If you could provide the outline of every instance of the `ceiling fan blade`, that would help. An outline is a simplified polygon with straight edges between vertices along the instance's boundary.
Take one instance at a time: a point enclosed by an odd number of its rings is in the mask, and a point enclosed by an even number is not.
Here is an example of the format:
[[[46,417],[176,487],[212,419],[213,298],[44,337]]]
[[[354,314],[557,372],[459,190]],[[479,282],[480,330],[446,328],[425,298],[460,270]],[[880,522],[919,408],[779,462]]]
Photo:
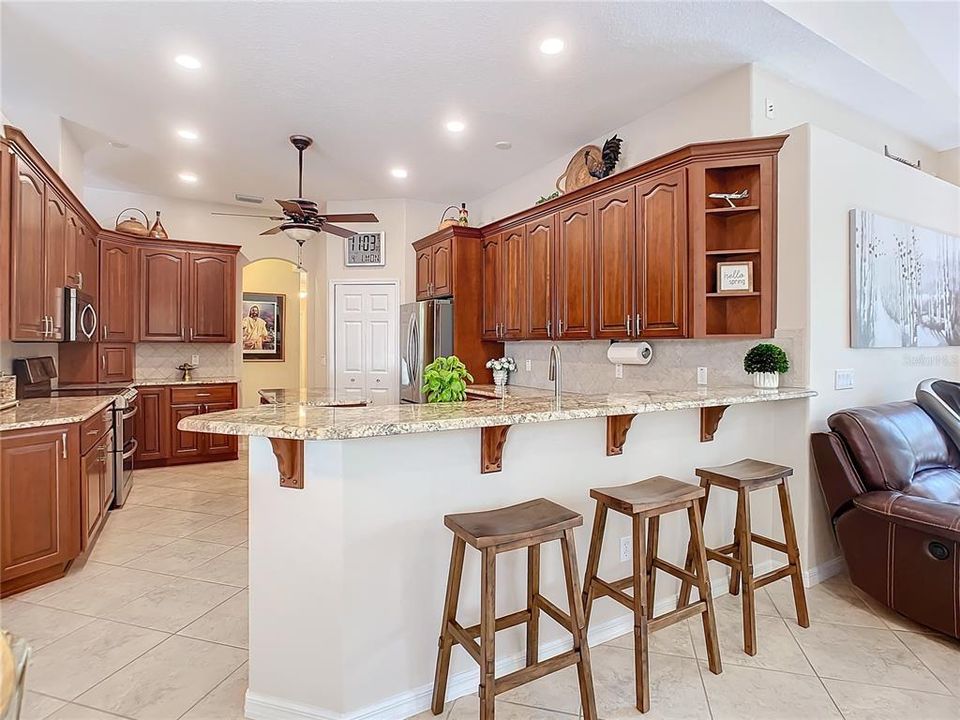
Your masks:
[[[303,214],[303,211],[299,204],[293,201],[276,199],[276,201],[285,212],[291,214],[299,216]]]
[[[284,217],[280,216],[265,215],[247,214],[233,213],[215,212],[211,212],[211,215],[239,217],[246,217],[270,219],[276,221],[281,221],[285,219]]]
[[[324,223],[320,228],[322,231],[337,235],[341,237],[348,238],[357,234],[356,232],[334,225]]]
[[[380,222],[374,213],[342,213],[340,214],[331,214],[322,216],[326,221],[339,222]]]
[[[282,229],[282,226],[276,226],[272,228],[260,233],[260,235],[271,235],[279,233]]]

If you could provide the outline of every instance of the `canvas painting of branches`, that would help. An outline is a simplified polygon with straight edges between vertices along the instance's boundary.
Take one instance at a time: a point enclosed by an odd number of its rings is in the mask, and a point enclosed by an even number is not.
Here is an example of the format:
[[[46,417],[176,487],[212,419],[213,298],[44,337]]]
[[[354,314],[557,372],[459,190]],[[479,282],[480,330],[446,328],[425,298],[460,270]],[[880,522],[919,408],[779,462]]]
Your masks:
[[[851,346],[858,348],[960,346],[960,237],[879,215],[865,210],[850,210],[851,264]]]

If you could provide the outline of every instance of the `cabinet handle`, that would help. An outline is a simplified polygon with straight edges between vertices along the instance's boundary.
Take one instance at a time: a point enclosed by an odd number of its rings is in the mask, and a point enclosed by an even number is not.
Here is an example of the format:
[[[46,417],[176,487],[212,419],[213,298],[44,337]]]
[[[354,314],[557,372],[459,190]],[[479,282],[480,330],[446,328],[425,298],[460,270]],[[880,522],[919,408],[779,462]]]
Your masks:
[[[632,319],[631,315],[626,315],[626,333],[629,337],[632,335]]]
[[[212,394],[208,393],[201,393],[200,392],[196,393],[197,398],[198,397],[208,397]]]
[[[635,333],[638,338],[641,332],[641,314],[637,312],[636,316],[635,325]]]
[[[101,334],[102,338],[100,339],[106,339],[108,331],[106,323],[101,326]]]
[[[561,336],[562,338],[563,332],[563,320],[561,317],[558,322],[558,326],[559,336]]]
[[[76,276],[78,280],[78,289],[83,289],[83,275],[82,271],[78,271]]]
[[[67,433],[63,432],[61,437],[62,441],[62,448],[61,453],[63,459],[67,459]]]
[[[101,368],[105,370],[105,359],[106,359],[104,354],[101,354]]]
[[[94,429],[86,432],[86,435],[97,435],[99,431],[98,429]]]
[[[546,333],[548,337],[551,337],[551,321],[547,319],[546,324]]]
[[[193,340],[194,336],[194,330],[191,326],[189,329],[189,339],[192,340]]]

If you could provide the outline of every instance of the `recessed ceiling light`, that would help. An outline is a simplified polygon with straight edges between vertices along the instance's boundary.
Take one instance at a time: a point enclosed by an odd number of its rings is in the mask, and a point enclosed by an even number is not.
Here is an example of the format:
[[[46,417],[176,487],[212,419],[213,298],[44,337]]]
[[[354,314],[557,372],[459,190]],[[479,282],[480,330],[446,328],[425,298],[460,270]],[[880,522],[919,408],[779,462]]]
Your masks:
[[[512,148],[512,143],[509,141],[499,141],[494,144],[496,149],[503,150],[508,150]]]
[[[174,60],[177,64],[186,69],[195,70],[201,68],[202,64],[199,59],[193,56],[185,54],[180,54],[175,57]]]
[[[199,139],[199,133],[195,130],[190,129],[186,128],[182,128],[177,130],[177,135],[182,139],[190,141],[195,141]]]
[[[540,45],[540,50],[543,54],[552,55],[558,54],[563,51],[565,44],[561,38],[547,38],[542,41]]]
[[[181,172],[177,175],[182,182],[190,184],[194,184],[198,182],[198,177],[196,174],[189,172]]]
[[[446,123],[446,128],[449,132],[454,133],[459,133],[465,131],[465,123],[460,120],[451,120]]]
[[[408,176],[408,172],[405,168],[397,167],[391,169],[390,173],[394,178],[403,179]]]

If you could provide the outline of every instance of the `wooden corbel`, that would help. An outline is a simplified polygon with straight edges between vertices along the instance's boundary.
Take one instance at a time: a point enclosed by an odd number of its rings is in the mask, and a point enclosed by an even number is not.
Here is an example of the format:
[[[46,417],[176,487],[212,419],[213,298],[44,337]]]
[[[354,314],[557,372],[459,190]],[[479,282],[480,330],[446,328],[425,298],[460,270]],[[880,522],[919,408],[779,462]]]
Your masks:
[[[481,473],[501,472],[502,468],[502,452],[510,425],[481,427]]]
[[[284,438],[269,438],[272,448],[277,460],[280,478],[280,487],[303,489],[304,485],[304,442],[300,440]]]
[[[716,432],[720,421],[729,406],[723,405],[718,406],[704,407],[700,408],[700,442],[707,442],[713,441],[715,432]]]
[[[606,433],[606,452],[607,456],[621,455],[627,434],[636,415],[631,414],[627,415],[607,416]]]

